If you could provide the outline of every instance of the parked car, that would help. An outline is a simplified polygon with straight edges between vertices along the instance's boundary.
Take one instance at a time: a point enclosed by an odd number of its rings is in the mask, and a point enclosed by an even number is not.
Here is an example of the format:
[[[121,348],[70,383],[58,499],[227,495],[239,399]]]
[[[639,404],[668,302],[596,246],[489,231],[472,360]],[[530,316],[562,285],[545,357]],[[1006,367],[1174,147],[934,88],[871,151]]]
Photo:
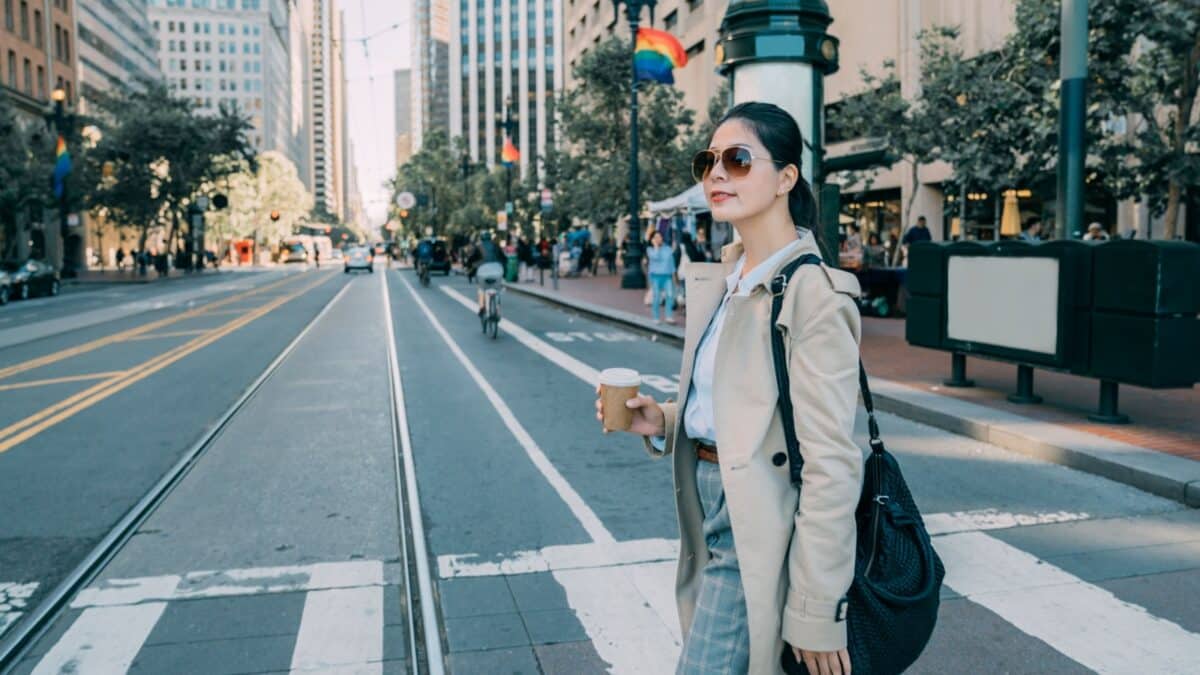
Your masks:
[[[58,272],[50,265],[38,260],[30,259],[23,262],[15,261],[8,261],[0,263],[0,267],[10,278],[10,288],[11,296],[20,299],[26,299],[35,295],[42,295],[57,296],[60,290],[60,280]]]
[[[12,280],[10,275],[2,269],[0,269],[0,305],[5,305],[10,299],[12,291]]]
[[[353,270],[364,270],[373,273],[373,256],[371,251],[361,246],[357,246],[348,250],[345,258],[344,267],[344,273],[349,273]]]

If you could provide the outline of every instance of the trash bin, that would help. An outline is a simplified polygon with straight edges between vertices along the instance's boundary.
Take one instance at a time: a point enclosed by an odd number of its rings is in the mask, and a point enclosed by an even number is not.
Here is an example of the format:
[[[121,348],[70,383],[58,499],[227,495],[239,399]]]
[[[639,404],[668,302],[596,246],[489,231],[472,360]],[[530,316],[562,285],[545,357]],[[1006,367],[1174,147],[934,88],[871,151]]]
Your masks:
[[[505,275],[505,279],[507,282],[514,283],[518,281],[519,267],[519,261],[517,255],[509,255],[507,258],[507,262]]]

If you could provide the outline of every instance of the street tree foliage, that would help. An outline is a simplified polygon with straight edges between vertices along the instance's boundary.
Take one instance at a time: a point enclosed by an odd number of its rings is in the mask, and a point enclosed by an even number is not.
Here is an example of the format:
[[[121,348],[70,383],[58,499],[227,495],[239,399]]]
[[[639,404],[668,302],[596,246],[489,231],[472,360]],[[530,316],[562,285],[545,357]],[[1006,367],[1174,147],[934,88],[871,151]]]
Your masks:
[[[1018,0],[1015,9],[1015,28],[997,50],[965,58],[956,27],[935,27],[919,34],[921,60],[920,93],[909,101],[900,96],[894,64],[885,62],[881,76],[864,75],[864,91],[835,109],[829,121],[859,135],[882,138],[895,156],[912,165],[939,160],[950,162],[957,186],[994,192],[1051,180],[1057,168],[1060,54],[1060,0]],[[1086,130],[1088,147],[1087,188],[1120,199],[1145,199],[1155,215],[1165,215],[1165,236],[1174,237],[1185,189],[1200,182],[1200,130],[1197,117],[1197,83],[1200,60],[1200,0],[1095,0],[1089,3],[1088,69]]]
[[[213,182],[205,184],[203,191],[211,194],[222,193],[228,196],[229,204],[227,209],[209,212],[207,221],[209,230],[221,238],[228,237],[244,238],[257,235],[258,239],[275,241],[291,234],[302,219],[308,217],[313,207],[314,199],[300,179],[296,167],[286,156],[276,151],[267,151],[257,156],[257,167],[251,167],[249,162],[241,158],[222,158],[217,161],[235,162],[236,170]],[[278,211],[280,218],[273,222],[270,217],[273,211]]]
[[[466,206],[466,180],[462,173],[462,158],[466,148],[461,139],[451,140],[444,130],[436,129],[424,135],[421,149],[412,155],[406,163],[398,168],[396,176],[391,180],[392,214],[399,210],[394,199],[401,193],[410,191],[417,199],[417,205],[408,210],[408,217],[401,217],[406,233],[415,236],[423,236],[426,227],[431,227],[436,235],[452,234],[463,227],[462,222],[456,222],[453,216]]]
[[[600,44],[582,57],[572,73],[578,85],[564,95],[557,107],[559,132],[562,138],[561,153],[555,157],[554,174],[547,177],[555,186],[555,207],[563,216],[597,224],[609,225],[628,215],[630,156],[630,83],[632,66],[627,42],[614,38]],[[639,198],[643,204],[649,199],[662,199],[678,192],[690,185],[689,158],[693,151],[695,113],[684,106],[682,92],[671,86],[642,82],[639,87]]]
[[[55,145],[57,134],[40,119],[22,122],[7,95],[0,90],[0,234],[0,240],[6,243],[7,250],[0,251],[0,259],[14,255],[19,227],[27,226],[28,221],[46,218],[46,209],[59,207],[58,201],[54,196],[50,179],[55,161]],[[80,131],[87,120],[79,118],[67,138],[76,169],[67,179],[68,209],[77,211],[84,203],[87,180],[80,167],[88,152],[82,147]]]
[[[162,83],[146,82],[141,89],[123,88],[99,95],[96,102],[99,112],[96,122],[102,135],[89,155],[86,171],[98,181],[87,196],[87,206],[117,224],[141,230],[139,246],[144,249],[149,228],[170,225],[169,244],[174,240],[189,204],[203,191],[204,186],[219,183],[224,176],[235,173],[244,166],[255,167],[255,157],[245,135],[251,127],[248,117],[224,105],[216,116],[200,116],[190,98],[175,98]],[[109,162],[109,172],[104,171],[104,162]]]

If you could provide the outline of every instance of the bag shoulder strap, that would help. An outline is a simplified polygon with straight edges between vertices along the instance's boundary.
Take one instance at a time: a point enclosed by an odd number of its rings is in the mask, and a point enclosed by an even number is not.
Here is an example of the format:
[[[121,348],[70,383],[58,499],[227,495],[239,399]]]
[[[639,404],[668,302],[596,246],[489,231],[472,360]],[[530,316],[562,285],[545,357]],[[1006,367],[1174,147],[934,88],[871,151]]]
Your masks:
[[[801,484],[803,460],[796,435],[793,403],[791,398],[787,354],[783,331],[777,324],[787,287],[794,272],[803,265],[822,264],[821,258],[814,254],[805,254],[791,261],[771,280],[770,289],[772,296],[771,323],[771,338],[775,377],[778,390],[778,405],[780,410],[788,456],[790,480],[797,485]],[[859,379],[860,391],[868,417],[868,427],[872,451],[881,450],[883,446],[875,416],[873,402],[866,373],[860,358],[859,365]]]

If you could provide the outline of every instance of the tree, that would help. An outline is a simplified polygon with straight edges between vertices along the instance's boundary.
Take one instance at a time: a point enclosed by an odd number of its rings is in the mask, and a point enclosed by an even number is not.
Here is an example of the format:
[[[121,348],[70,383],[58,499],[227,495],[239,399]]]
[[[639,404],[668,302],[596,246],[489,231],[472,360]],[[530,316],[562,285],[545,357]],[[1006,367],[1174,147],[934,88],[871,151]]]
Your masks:
[[[293,163],[284,155],[276,151],[267,151],[258,156],[256,170],[243,160],[223,160],[237,162],[237,170],[214,182],[207,183],[202,190],[207,193],[225,193],[230,201],[227,209],[212,212],[208,219],[210,229],[220,237],[245,237],[257,234],[261,238],[276,240],[291,234],[294,228],[313,208],[314,199],[304,186]],[[280,218],[276,221],[271,220],[271,212],[278,212]]]
[[[627,44],[614,38],[589,51],[580,61],[573,73],[579,84],[562,98],[557,107],[559,115],[558,129],[563,139],[562,153],[554,157],[554,174],[547,173],[547,182],[555,185],[555,209],[563,217],[604,224],[614,223],[628,214],[630,141],[629,118],[629,86],[632,66]],[[687,167],[692,149],[685,142],[693,131],[695,114],[682,105],[683,94],[671,86],[639,82],[639,198],[643,204],[647,197],[662,198],[680,191],[692,181]]]
[[[124,88],[97,96],[96,105],[100,112],[97,122],[101,135],[87,165],[88,175],[100,177],[95,189],[88,194],[87,205],[117,224],[140,229],[140,247],[144,250],[149,229],[157,225],[171,224],[169,242],[173,240],[179,228],[180,217],[204,186],[239,170],[243,164],[254,167],[254,156],[244,136],[250,127],[248,119],[236,110],[223,106],[217,116],[199,116],[190,98],[175,98],[162,83],[146,82],[140,90]]]
[[[443,130],[435,130],[424,136],[421,149],[399,168],[391,183],[393,201],[402,192],[411,192],[417,199],[417,205],[408,209],[409,215],[404,221],[411,229],[414,225],[418,234],[423,235],[425,226],[433,227],[435,234],[452,234],[462,226],[454,221],[451,217],[467,204],[460,162],[465,149],[460,139],[452,142]]]
[[[59,208],[58,199],[54,196],[50,180],[55,160],[55,146],[57,134],[39,119],[23,124],[19,119],[6,94],[0,91],[0,243],[4,244],[6,250],[0,250],[0,257],[6,258],[15,254],[18,220],[22,218],[38,218],[45,208]],[[78,115],[75,124],[66,139],[73,159],[74,169],[67,180],[68,209],[74,211],[83,207],[88,184],[86,161],[89,154],[80,131],[89,120]]]
[[[846,102],[831,121],[883,139],[896,155],[946,159],[953,167],[955,184],[997,191],[1043,179],[1057,171],[1060,43],[1059,0],[1019,0],[1015,8],[1015,28],[997,50],[965,59],[954,27],[935,27],[919,35],[921,59],[920,95],[910,102],[899,96],[890,63],[881,78],[864,78],[867,92]],[[1174,236],[1185,188],[1200,181],[1200,130],[1196,121],[1198,68],[1200,64],[1200,0],[1095,0],[1089,3],[1089,22],[1086,136],[1088,140],[1087,187],[1118,199],[1145,199],[1154,215],[1165,215],[1166,236]]]

